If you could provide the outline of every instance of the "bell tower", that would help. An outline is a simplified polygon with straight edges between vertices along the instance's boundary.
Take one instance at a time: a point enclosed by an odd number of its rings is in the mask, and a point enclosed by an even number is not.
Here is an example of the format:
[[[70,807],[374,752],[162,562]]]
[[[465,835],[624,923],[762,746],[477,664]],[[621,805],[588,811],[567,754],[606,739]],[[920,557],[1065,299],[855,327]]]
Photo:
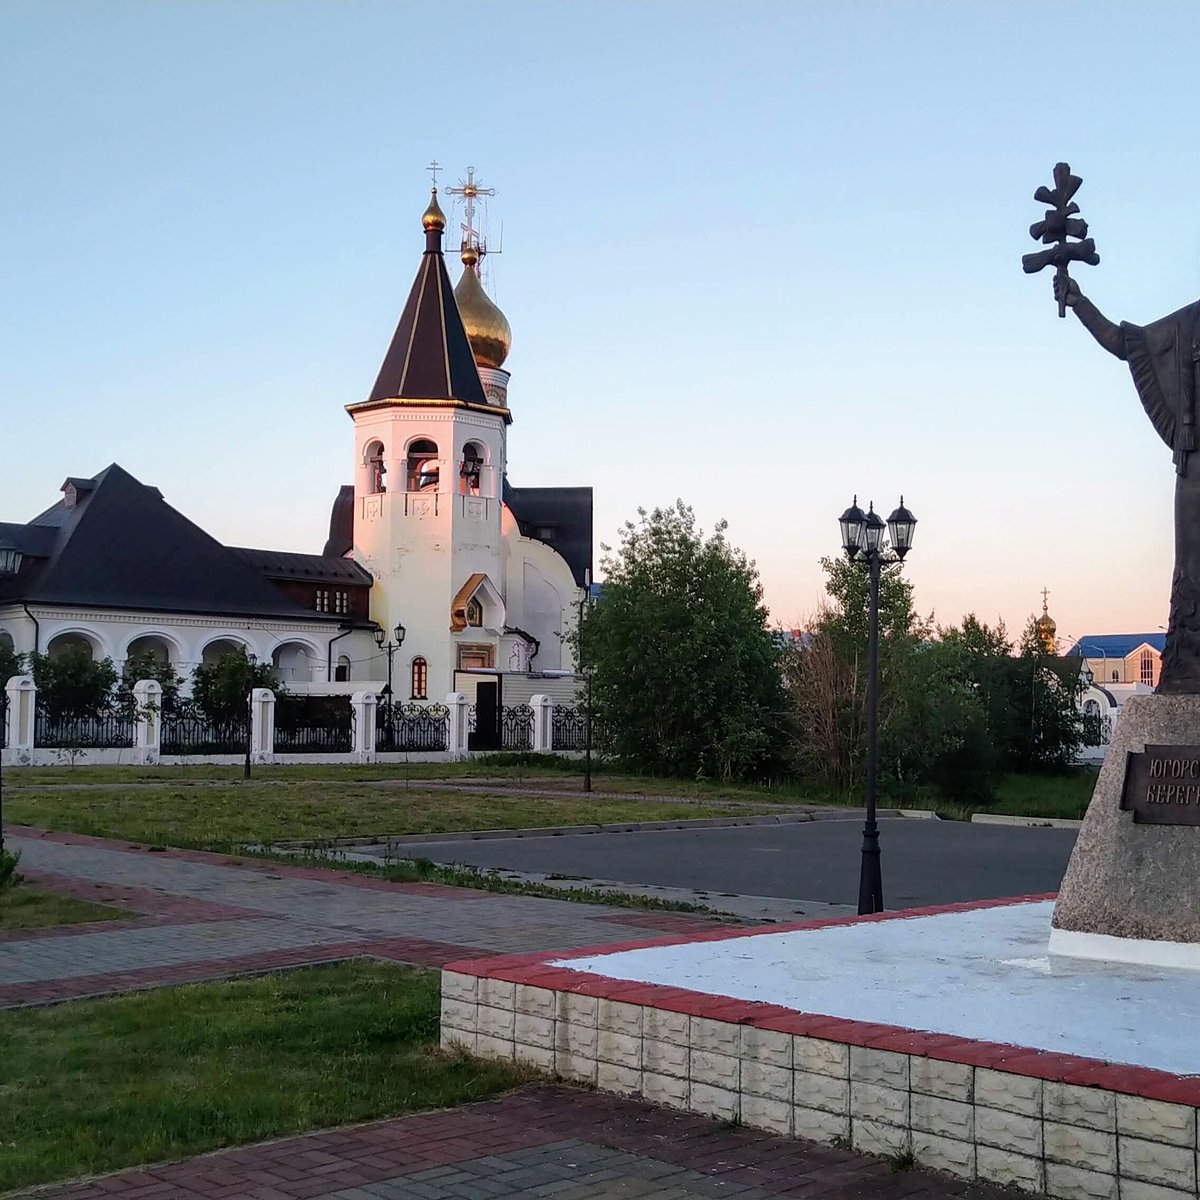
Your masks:
[[[452,689],[457,666],[497,666],[504,627],[502,504],[509,413],[504,392],[486,392],[445,265],[442,244],[446,223],[435,188],[422,220],[426,243],[417,274],[369,398],[346,407],[355,424],[353,556],[375,576],[371,616],[387,630],[402,621],[408,632],[392,678],[395,702],[407,702],[420,671],[414,660],[423,659],[425,699],[437,700]]]

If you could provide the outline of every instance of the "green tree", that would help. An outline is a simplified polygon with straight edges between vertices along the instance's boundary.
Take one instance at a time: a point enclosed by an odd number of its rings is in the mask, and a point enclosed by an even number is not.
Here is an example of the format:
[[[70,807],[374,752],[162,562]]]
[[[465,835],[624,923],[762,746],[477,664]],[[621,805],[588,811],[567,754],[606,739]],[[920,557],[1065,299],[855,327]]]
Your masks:
[[[1011,660],[1010,701],[1011,719],[1007,733],[1006,755],[1011,766],[1019,770],[1064,770],[1072,764],[1082,743],[1083,723],[1078,708],[1079,677],[1081,660],[1046,655],[1037,634],[1036,618],[1030,616],[1019,640],[1016,656]]]
[[[990,793],[1001,760],[989,728],[988,713],[974,655],[960,638],[942,636],[918,643],[906,657],[883,746],[883,756],[890,778],[900,791],[925,784],[950,799],[979,798]]]
[[[863,565],[848,560],[824,558],[820,563],[826,575],[827,607],[816,617],[806,639],[788,653],[785,671],[794,723],[793,765],[802,775],[814,773],[841,790],[859,787],[864,777],[866,748],[867,659],[869,624],[869,577]],[[898,761],[890,746],[892,727],[896,722],[910,658],[916,646],[928,635],[928,623],[916,618],[910,582],[902,574],[898,561],[881,565],[879,608],[879,705],[881,758],[885,771]]]
[[[133,688],[140,680],[156,680],[162,688],[162,702],[164,706],[173,704],[177,698],[181,680],[173,665],[168,661],[156,655],[151,651],[142,651],[127,658],[123,666],[118,691],[118,698],[124,703],[133,704]]]
[[[27,657],[36,688],[39,706],[53,718],[94,716],[110,704],[119,677],[110,657],[95,662],[88,647],[73,643],[52,656],[32,651]]]
[[[282,689],[269,662],[252,662],[244,650],[226,652],[213,664],[196,666],[192,678],[192,695],[197,706],[213,721],[237,719],[246,712],[250,689],[262,687],[278,691]]]
[[[0,689],[2,689],[9,679],[23,673],[23,656],[16,653],[10,641],[6,638],[0,640]]]
[[[707,538],[697,527],[692,509],[678,500],[673,507],[638,512],[639,521],[625,523],[617,550],[606,548],[604,595],[585,618],[579,638],[582,664],[593,671],[593,706],[612,750],[630,767],[651,773],[731,779],[764,770],[778,753],[782,702],[779,652],[768,629],[756,566],[726,540],[724,521]]]

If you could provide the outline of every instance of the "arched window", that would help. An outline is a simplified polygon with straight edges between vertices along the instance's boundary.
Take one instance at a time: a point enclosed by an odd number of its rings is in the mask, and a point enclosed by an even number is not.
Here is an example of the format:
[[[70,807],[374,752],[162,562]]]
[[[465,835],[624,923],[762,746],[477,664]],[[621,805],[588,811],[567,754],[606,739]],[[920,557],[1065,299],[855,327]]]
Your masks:
[[[1144,649],[1141,654],[1140,659],[1140,682],[1147,685],[1153,685],[1154,668],[1154,656],[1152,651],[1148,649]]]
[[[1091,718],[1099,719],[1100,715],[1100,704],[1094,699],[1087,699],[1084,704],[1084,715]]]
[[[479,445],[473,442],[468,442],[464,447],[463,458],[459,473],[459,488],[460,494],[469,495],[478,495],[480,491],[480,484],[482,469],[485,460],[483,452]]]
[[[422,658],[413,658],[412,663],[412,699],[417,700],[429,700],[429,664]]]
[[[407,461],[407,491],[414,492],[437,489],[439,479],[438,448],[435,442],[428,439],[419,439],[410,444]]]
[[[373,494],[386,492],[386,467],[384,459],[384,448],[382,442],[375,440],[368,445],[365,452],[365,460],[368,472],[368,492]]]
[[[476,597],[472,597],[467,603],[465,611],[466,622],[468,626],[481,627],[483,624],[483,609],[480,600]]]
[[[1120,682],[1120,673],[1118,669],[1114,669],[1111,673],[1111,682],[1115,683]]]
[[[345,682],[350,679],[351,661],[348,656],[343,655],[339,657],[335,670],[335,680],[339,682]]]
[[[97,657],[96,648],[90,639],[79,633],[66,633],[55,636],[51,639],[47,647],[47,655],[52,660],[57,660],[64,657],[77,656],[90,661],[96,661]]]

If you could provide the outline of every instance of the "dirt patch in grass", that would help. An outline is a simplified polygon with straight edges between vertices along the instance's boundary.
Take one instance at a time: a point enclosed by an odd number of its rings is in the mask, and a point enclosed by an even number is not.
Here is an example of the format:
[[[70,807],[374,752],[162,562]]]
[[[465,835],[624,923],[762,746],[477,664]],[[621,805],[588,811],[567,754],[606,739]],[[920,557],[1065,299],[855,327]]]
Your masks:
[[[362,961],[234,981],[0,1013],[0,1042],[4,1065],[0,1082],[0,1190],[169,1159],[318,1128],[476,1101],[513,1087],[530,1076],[512,1064],[474,1060],[438,1051],[439,995],[437,973]]]

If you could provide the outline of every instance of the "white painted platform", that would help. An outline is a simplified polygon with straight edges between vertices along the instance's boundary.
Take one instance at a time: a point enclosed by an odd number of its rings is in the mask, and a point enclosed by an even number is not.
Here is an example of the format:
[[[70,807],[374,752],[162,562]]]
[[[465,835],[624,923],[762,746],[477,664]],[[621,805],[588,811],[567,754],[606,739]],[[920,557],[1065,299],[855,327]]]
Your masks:
[[[625,981],[671,986],[744,1000],[772,1003],[805,1012],[1022,1046],[1189,1075],[1200,1074],[1200,979],[1194,971],[1132,964],[1102,963],[1048,953],[1052,902],[1034,902],[972,911],[732,938],[726,941],[688,943],[556,961],[553,965]]]

